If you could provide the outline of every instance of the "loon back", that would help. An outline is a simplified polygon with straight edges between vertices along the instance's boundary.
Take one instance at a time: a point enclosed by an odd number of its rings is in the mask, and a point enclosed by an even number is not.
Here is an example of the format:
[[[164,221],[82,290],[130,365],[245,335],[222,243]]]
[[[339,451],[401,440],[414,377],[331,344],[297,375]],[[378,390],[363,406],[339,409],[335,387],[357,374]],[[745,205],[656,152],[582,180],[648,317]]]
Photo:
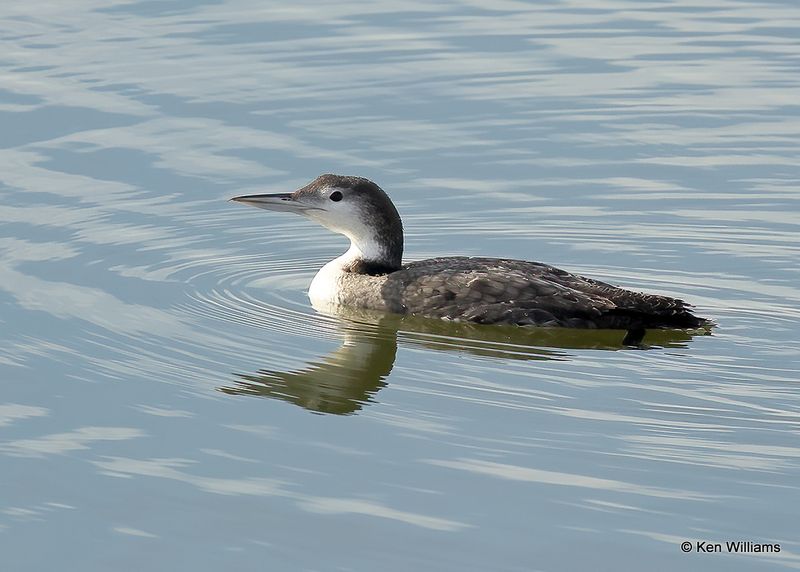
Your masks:
[[[506,259],[459,257],[443,257],[413,262],[388,275],[380,291],[390,311],[487,324],[507,324],[588,328],[637,329],[644,328],[696,328],[708,322],[692,314],[689,305],[682,300],[664,296],[637,293],[540,263]]]

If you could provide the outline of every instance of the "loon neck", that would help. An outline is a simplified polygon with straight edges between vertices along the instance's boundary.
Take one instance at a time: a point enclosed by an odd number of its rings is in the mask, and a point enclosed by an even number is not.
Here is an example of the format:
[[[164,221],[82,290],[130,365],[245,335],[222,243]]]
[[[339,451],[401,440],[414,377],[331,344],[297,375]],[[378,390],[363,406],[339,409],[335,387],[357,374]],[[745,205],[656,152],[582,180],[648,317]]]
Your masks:
[[[402,264],[402,238],[399,244],[386,241],[372,239],[368,240],[358,239],[351,237],[350,249],[336,260],[342,271],[359,274],[374,275],[387,274],[400,269]]]

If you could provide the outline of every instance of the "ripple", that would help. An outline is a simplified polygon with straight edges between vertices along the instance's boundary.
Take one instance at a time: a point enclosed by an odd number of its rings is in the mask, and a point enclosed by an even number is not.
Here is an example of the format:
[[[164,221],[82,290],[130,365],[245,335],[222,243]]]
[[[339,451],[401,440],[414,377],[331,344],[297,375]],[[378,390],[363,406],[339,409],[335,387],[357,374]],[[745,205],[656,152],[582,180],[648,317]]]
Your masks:
[[[187,292],[187,302],[176,306],[178,310],[199,318],[216,320],[286,334],[327,340],[338,339],[336,319],[316,314],[306,302],[298,300],[302,285],[307,283],[321,265],[318,260],[310,257],[300,258],[278,258],[261,255],[236,255],[189,262],[175,268],[174,273],[181,275],[190,288]]]

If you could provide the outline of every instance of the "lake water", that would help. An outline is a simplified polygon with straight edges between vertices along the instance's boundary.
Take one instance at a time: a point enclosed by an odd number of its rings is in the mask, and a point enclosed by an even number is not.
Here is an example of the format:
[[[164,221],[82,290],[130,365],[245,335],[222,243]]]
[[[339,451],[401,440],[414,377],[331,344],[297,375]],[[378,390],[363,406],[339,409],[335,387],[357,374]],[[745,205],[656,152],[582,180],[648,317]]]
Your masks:
[[[330,570],[353,571],[767,570],[800,568],[798,513],[800,478],[800,8],[795,0],[406,2],[172,1],[73,0],[62,2],[4,2],[0,8],[0,543],[3,570]],[[346,249],[346,240],[302,219],[225,202],[238,193],[292,191],[324,171],[367,176],[389,191],[405,220],[407,260],[450,254],[500,256],[543,261],[621,285],[685,298],[719,324],[712,334],[655,333],[644,350],[621,349],[621,335],[456,327],[442,323],[326,317],[314,312],[304,293],[317,268]],[[779,554],[698,554],[697,541],[780,543]]]

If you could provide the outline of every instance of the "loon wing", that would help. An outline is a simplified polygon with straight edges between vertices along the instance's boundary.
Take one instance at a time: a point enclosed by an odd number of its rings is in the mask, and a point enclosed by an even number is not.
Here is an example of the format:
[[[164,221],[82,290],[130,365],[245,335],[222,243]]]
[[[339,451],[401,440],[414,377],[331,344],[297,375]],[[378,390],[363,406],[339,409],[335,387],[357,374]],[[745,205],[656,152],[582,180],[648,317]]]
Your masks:
[[[425,260],[408,264],[398,271],[389,274],[383,289],[383,297],[395,312],[484,323],[509,323],[525,325],[595,328],[693,327],[701,325],[705,321],[692,315],[688,305],[681,300],[662,296],[641,294],[567,272],[545,264],[515,260],[460,257],[449,257]]]

